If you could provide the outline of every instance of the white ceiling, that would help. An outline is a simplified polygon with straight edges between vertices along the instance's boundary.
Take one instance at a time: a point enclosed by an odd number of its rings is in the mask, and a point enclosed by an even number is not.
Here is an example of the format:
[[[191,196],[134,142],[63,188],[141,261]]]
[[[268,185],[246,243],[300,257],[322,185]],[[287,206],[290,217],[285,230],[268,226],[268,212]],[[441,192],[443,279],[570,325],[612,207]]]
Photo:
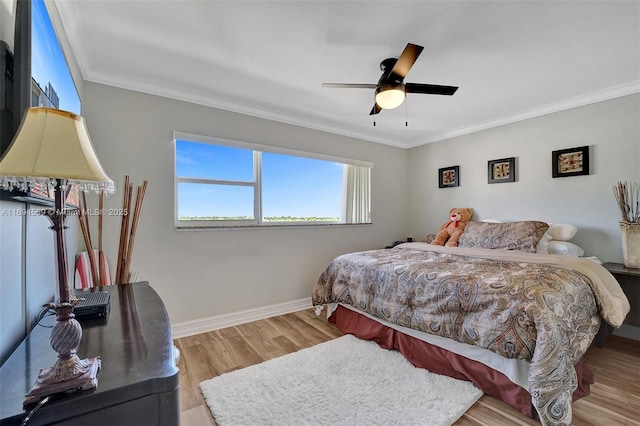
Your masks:
[[[503,124],[640,91],[640,1],[265,1],[132,1],[98,0],[88,1],[56,0],[54,4],[84,80],[160,95],[400,147],[411,147]],[[373,90],[321,88],[323,82],[354,83],[375,83],[380,76],[379,61],[399,55],[408,41],[426,47],[406,78],[407,82],[452,85],[461,87],[453,97],[409,93],[406,106],[377,115],[375,128],[369,112],[373,104]]]

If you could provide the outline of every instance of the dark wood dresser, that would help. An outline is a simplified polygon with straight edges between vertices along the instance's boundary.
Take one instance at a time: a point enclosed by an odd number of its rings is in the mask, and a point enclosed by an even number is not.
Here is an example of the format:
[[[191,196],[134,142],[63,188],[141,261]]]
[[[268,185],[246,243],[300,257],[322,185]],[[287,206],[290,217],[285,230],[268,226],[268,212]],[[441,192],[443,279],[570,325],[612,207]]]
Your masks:
[[[79,320],[83,328],[82,340],[77,350],[80,359],[99,356],[101,360],[97,389],[55,397],[36,412],[28,422],[28,426],[56,424],[69,425],[116,426],[135,425],[179,425],[180,419],[179,400],[179,371],[175,364],[170,322],[162,300],[146,281],[102,288],[111,293],[110,316],[101,319]],[[0,425],[20,425],[27,413],[23,408],[23,399],[35,382],[39,368],[52,366],[57,356],[49,344],[50,328],[36,325],[25,339],[0,369]],[[47,317],[41,323],[51,325],[55,321],[54,317]]]
[[[616,263],[604,263],[603,266],[616,278],[629,301],[631,307],[630,311],[625,320],[625,324],[636,326],[640,326],[640,268],[630,268],[626,267],[622,264]]]

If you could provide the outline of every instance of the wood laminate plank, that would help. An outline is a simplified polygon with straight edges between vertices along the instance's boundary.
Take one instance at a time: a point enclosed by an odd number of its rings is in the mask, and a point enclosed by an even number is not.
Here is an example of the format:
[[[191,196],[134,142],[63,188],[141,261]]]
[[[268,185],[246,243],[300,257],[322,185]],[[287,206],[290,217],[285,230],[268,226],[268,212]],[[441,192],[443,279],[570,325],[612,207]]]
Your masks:
[[[183,426],[215,425],[199,389],[199,383],[222,373],[245,367],[330,340],[342,335],[336,326],[326,321],[324,313],[317,318],[313,309],[309,309],[184,338],[176,339],[176,344],[181,351],[180,368],[180,384],[181,420]],[[596,383],[591,386],[591,394],[573,404],[573,425],[581,426],[598,425],[638,425],[640,417],[640,342],[616,336],[609,336],[603,348],[591,348],[587,354],[587,364],[594,374]],[[539,425],[537,421],[528,418],[501,401],[488,395],[483,395],[455,424],[456,426]]]

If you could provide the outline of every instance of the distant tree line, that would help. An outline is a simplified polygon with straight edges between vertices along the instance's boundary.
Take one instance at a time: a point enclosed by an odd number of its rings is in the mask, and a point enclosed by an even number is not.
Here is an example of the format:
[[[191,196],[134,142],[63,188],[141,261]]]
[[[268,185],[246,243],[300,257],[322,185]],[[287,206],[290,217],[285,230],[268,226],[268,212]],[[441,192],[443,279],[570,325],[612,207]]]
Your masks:
[[[270,217],[266,217],[262,220],[273,222],[285,221],[306,222],[317,222],[321,221],[323,222],[332,221],[330,222],[340,221],[340,218],[336,217],[315,217],[317,216],[309,217],[305,217],[283,216],[272,216]]]
[[[306,217],[284,216],[270,216],[263,219],[266,222],[337,222],[341,219],[337,217]],[[219,221],[223,220],[227,221],[240,220],[253,220],[253,217],[243,216],[180,216],[178,220],[185,221]]]

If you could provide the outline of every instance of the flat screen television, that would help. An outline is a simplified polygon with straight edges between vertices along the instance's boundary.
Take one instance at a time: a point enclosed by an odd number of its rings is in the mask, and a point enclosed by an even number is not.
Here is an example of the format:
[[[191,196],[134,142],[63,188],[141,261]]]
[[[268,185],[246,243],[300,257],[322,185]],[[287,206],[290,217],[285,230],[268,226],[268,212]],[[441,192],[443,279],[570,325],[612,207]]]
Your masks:
[[[0,54],[3,77],[2,92],[0,107],[0,156],[6,151],[19,126],[22,115],[30,105],[29,95],[31,74],[31,1],[17,1],[15,11],[14,34],[13,45],[3,41],[1,45],[2,50]]]

